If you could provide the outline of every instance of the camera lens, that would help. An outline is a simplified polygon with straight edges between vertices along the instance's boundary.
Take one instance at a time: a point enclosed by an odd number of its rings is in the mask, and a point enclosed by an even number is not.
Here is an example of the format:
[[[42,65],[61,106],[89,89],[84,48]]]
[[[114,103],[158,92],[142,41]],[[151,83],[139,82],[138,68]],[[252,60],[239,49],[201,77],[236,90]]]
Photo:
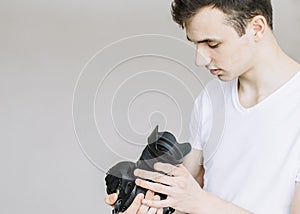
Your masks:
[[[153,165],[157,162],[169,163],[175,165],[179,164],[183,162],[183,158],[191,151],[191,145],[188,143],[179,144],[176,139],[171,133],[167,132],[158,132],[158,125],[154,130],[148,138],[148,144],[144,149],[138,161],[135,163],[127,161],[119,162],[109,170],[105,179],[107,187],[107,193],[110,194],[115,192],[119,193],[117,202],[114,207],[114,213],[123,212],[128,208],[138,193],[142,193],[145,194],[147,190],[135,185],[134,181],[136,177],[135,177],[133,173],[134,169],[138,168],[150,171],[155,171]],[[166,214],[174,213],[174,209],[170,207],[165,207],[163,213]],[[167,196],[159,193],[161,199],[165,199]]]

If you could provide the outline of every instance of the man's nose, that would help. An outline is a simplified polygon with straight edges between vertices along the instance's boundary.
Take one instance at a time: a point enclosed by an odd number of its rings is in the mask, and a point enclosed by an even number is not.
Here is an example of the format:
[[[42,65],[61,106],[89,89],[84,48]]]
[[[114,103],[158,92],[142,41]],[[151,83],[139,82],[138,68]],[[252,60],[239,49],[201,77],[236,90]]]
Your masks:
[[[196,50],[196,55],[195,64],[198,66],[204,66],[208,65],[211,61],[211,57],[209,55],[208,51],[204,49],[206,48],[204,47],[197,47]]]

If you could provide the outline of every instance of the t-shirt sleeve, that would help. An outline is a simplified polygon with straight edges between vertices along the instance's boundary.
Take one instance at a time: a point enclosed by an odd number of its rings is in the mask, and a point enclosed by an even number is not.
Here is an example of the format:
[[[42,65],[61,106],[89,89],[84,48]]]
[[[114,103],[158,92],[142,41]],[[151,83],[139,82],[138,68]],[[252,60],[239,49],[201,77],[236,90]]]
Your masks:
[[[191,114],[190,121],[189,129],[190,131],[190,136],[189,141],[194,149],[203,150],[204,147],[208,140],[210,132],[211,122],[211,104],[208,98],[207,93],[206,94],[204,89],[196,99],[194,103],[194,106]]]

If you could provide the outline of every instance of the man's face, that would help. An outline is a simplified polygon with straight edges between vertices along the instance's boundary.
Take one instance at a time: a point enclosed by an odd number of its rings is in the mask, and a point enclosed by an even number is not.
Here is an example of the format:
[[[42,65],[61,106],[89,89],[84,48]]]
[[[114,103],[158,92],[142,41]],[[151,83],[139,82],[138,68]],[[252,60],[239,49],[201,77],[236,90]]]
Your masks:
[[[255,45],[252,28],[251,30],[249,26],[246,30],[246,34],[240,37],[233,27],[229,26],[224,13],[218,9],[212,9],[211,7],[207,7],[201,9],[198,13],[193,16],[189,22],[185,25],[187,38],[196,45],[196,65],[201,66],[205,66],[212,74],[217,75],[219,79],[226,81],[230,80],[243,74],[253,68],[255,52]]]

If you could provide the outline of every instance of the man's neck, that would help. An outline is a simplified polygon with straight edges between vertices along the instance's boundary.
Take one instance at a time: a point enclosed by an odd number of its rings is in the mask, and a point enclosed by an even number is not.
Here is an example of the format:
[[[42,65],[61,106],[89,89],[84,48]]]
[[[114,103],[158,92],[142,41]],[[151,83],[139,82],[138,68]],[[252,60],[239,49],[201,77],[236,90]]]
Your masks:
[[[250,107],[255,105],[270,95],[275,91],[282,86],[292,78],[300,69],[300,65],[288,56],[280,49],[275,40],[274,39],[273,44],[267,45],[264,47],[257,58],[257,63],[255,63],[256,67],[253,68],[239,77],[238,81],[239,83],[238,91],[240,103],[245,107]]]

